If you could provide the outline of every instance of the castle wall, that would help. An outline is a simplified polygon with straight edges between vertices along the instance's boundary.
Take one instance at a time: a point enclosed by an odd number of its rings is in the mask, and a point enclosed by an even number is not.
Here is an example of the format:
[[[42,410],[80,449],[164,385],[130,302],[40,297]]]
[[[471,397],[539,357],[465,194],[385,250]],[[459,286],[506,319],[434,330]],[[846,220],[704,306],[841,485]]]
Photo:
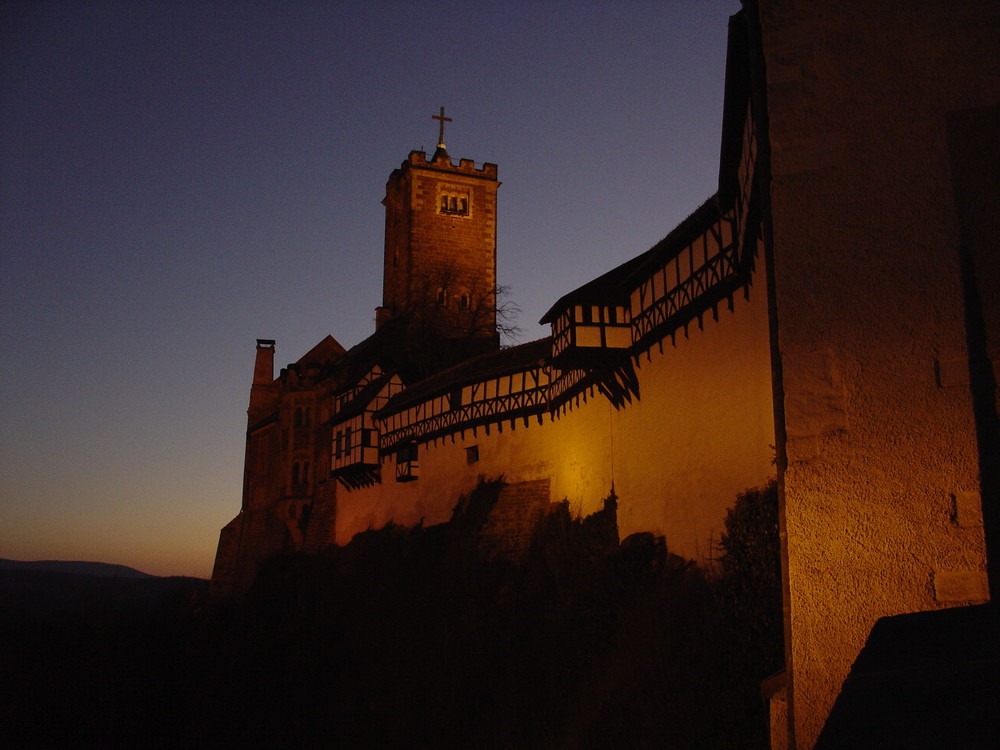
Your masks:
[[[946,140],[948,113],[1000,101],[997,4],[986,2],[937,3],[866,0],[819,9],[806,2],[759,2],[766,73],[772,180],[770,187],[778,344],[782,377],[780,462],[788,459],[780,480],[787,537],[787,642],[795,747],[812,748],[843,681],[875,620],[882,616],[982,601],[988,597],[978,461],[959,261],[960,236]]]
[[[767,302],[762,273],[758,273],[747,300],[740,291],[733,298],[734,311],[719,305],[717,323],[709,313],[703,317],[703,331],[693,322],[686,335],[679,330],[675,343],[664,341],[662,354],[654,347],[648,360],[642,358],[638,372],[642,399],[619,414],[614,429],[616,487],[619,497],[619,524],[622,535],[648,530],[665,535],[670,551],[698,560],[711,553],[711,545],[718,541],[727,509],[734,503],[738,491],[763,485],[774,476],[774,440],[767,326]]]
[[[393,458],[384,459],[381,484],[350,491],[338,491],[336,542],[344,544],[356,533],[391,522],[406,525],[447,522],[460,493],[469,493],[481,476],[515,482],[549,480],[551,501],[567,499],[574,515],[589,515],[600,510],[613,482],[619,499],[618,520],[621,537],[643,530],[666,536],[669,550],[688,558],[705,559],[721,532],[725,513],[743,488],[762,485],[774,475],[772,417],[766,298],[762,283],[750,287],[748,300],[737,292],[731,312],[724,303],[719,306],[717,322],[710,312],[671,342],[669,338],[638,360],[640,398],[618,411],[596,391],[573,403],[555,417],[545,414],[540,425],[537,418],[470,430],[419,445],[420,479],[402,483],[393,481]],[[469,464],[467,450],[475,445],[479,461]]]
[[[255,510],[265,508],[281,496],[285,477],[283,454],[279,441],[280,424],[276,421],[254,432],[248,437],[247,446],[244,509]]]
[[[257,573],[260,563],[269,558],[290,549],[288,529],[280,515],[277,507],[273,505],[242,511],[222,529],[209,593],[210,599],[216,602],[225,601],[235,594],[242,594],[250,587]]]

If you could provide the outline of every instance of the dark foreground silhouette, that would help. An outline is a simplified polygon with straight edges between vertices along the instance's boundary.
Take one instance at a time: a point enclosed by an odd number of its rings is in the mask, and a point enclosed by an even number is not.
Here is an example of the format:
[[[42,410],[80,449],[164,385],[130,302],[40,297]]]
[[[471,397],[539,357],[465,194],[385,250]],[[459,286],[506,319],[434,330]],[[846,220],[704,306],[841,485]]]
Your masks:
[[[245,601],[218,608],[200,606],[206,582],[183,579],[57,581],[34,583],[85,594],[40,596],[33,607],[22,595],[31,587],[0,577],[0,659],[4,682],[0,716],[0,745],[6,747],[363,748],[754,748],[766,746],[766,715],[758,684],[780,665],[780,627],[771,521],[774,490],[752,493],[737,505],[720,563],[712,576],[668,552],[662,539],[640,534],[616,544],[592,524],[570,520],[568,513],[553,513],[529,554],[517,563],[485,557],[475,543],[475,523],[500,485],[484,483],[452,524],[414,529],[389,528],[364,534],[345,547],[273,560],[265,566]],[[4,595],[21,585],[21,599]]]

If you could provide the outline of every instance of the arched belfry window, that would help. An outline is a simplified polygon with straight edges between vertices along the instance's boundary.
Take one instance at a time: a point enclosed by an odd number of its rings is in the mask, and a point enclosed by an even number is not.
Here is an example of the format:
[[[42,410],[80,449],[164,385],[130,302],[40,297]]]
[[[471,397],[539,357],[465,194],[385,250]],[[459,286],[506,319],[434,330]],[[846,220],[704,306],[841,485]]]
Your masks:
[[[440,189],[439,209],[440,213],[455,216],[470,216],[471,198],[469,193],[466,189],[458,187],[448,187]]]

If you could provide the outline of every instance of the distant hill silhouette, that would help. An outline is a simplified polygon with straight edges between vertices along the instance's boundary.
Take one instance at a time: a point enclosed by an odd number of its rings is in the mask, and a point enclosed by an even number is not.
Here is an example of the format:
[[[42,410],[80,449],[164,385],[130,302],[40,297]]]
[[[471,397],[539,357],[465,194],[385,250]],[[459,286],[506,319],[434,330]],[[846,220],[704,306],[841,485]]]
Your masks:
[[[152,576],[125,566],[83,561],[50,561],[26,562],[0,560],[0,627],[16,622],[24,626],[28,621],[46,625],[77,619],[96,620],[149,618],[170,610],[184,609],[207,592],[208,581],[194,578]]]
[[[0,713],[0,748],[181,747],[171,736],[184,726],[184,716],[172,710],[172,697],[192,688],[180,680],[189,673],[180,668],[194,623],[194,615],[207,593],[208,581],[194,578],[151,576],[123,566],[99,563],[50,561],[31,563],[0,560],[0,669],[4,682]]]
[[[0,559],[0,571],[9,570],[21,570],[44,571],[103,577],[138,579],[155,577],[129,567],[121,565],[97,562],[75,561],[19,561]]]

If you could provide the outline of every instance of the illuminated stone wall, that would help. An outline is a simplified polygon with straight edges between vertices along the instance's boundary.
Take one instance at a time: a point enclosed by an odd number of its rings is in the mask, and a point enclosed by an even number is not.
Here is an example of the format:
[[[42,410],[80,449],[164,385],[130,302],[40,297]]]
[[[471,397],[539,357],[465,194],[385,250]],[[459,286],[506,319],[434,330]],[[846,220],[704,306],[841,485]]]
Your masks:
[[[787,536],[788,621],[785,626],[792,681],[791,707],[797,749],[812,747],[845,677],[875,620],[881,616],[983,601],[988,595],[977,449],[959,260],[961,231],[946,130],[954,112],[1000,103],[999,9],[995,2],[907,2],[887,0],[826,4],[763,0],[759,1],[771,154],[771,202],[778,344],[782,377],[785,440],[778,448],[788,456],[781,483]],[[991,322],[994,359],[997,332],[995,310]],[[996,279],[995,245],[988,276]]]
[[[568,500],[572,514],[584,517],[600,510],[613,482],[619,498],[618,520],[621,537],[643,530],[666,536],[670,551],[688,558],[705,559],[721,532],[725,512],[742,489],[765,484],[773,475],[773,435],[766,299],[762,281],[750,287],[748,300],[738,291],[732,312],[722,303],[715,321],[710,311],[703,316],[703,328],[693,321],[687,335],[679,330],[674,344],[669,338],[638,360],[640,398],[617,411],[597,392],[570,405],[555,418],[545,414],[541,425],[533,416],[528,422],[472,429],[419,445],[420,478],[410,482],[394,482],[392,458],[384,461],[381,484],[349,491],[341,488],[337,496],[337,541],[342,544],[361,531],[391,522],[407,525],[447,522],[459,495],[471,491],[480,476],[514,482],[549,480],[551,501]],[[467,448],[478,448],[478,461],[469,464]]]

